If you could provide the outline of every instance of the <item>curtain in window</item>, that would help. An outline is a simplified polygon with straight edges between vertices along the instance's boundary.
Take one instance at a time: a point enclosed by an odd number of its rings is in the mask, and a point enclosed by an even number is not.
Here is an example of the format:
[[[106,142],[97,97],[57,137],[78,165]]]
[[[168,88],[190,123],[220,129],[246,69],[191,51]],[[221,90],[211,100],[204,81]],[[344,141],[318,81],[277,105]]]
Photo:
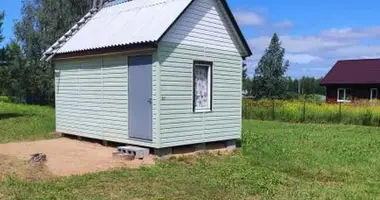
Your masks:
[[[209,90],[208,85],[208,67],[206,66],[196,66],[195,69],[195,98],[196,108],[208,108],[208,94]]]

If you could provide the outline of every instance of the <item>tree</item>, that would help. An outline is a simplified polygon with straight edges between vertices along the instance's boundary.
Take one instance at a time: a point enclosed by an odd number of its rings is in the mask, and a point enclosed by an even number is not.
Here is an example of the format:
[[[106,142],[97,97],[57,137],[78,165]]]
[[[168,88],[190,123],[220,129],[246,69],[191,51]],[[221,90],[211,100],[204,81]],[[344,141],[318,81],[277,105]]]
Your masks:
[[[54,71],[50,64],[39,61],[44,51],[60,37],[84,15],[91,7],[92,0],[25,0],[21,11],[22,15],[21,20],[16,23],[14,28],[17,41],[21,46],[22,51],[21,54],[25,59],[26,61],[24,66],[27,78],[22,85],[22,89],[25,94],[25,98],[28,103],[45,104],[54,104]]]
[[[5,13],[3,12],[1,13],[0,14],[0,43],[2,43],[4,39],[4,37],[2,33],[3,29],[2,28],[5,15]]]
[[[309,95],[325,95],[325,87],[321,85],[320,86],[320,82],[321,78],[309,77],[305,76],[297,79],[293,79],[289,77],[287,81],[287,93],[286,98],[291,99],[299,98],[300,96]]]
[[[256,98],[279,98],[283,97],[286,93],[286,79],[285,74],[289,66],[289,61],[284,61],[285,49],[281,45],[279,38],[275,32],[269,46],[265,51],[265,53],[258,63],[258,66],[255,71],[253,91]]]
[[[2,68],[2,72],[1,74],[3,78],[1,82],[2,87],[6,89],[5,94],[11,97],[15,100],[20,101],[24,101],[26,94],[26,88],[28,88],[28,84],[32,84],[28,80],[30,73],[28,73],[28,68],[26,68],[26,61],[22,53],[21,48],[16,41],[12,41],[6,45],[5,50],[5,57],[7,64]]]
[[[6,95],[7,87],[8,75],[8,71],[6,65],[7,62],[5,56],[5,48],[0,48],[0,96]]]
[[[7,79],[7,72],[5,68],[6,61],[5,58],[5,48],[0,48],[0,95],[4,95],[6,89],[5,82]],[[0,12],[0,43],[2,43],[4,39],[4,37],[2,33],[3,29],[2,28],[5,15],[3,11],[1,14]]]
[[[297,81],[301,82],[299,84],[300,89],[302,94],[316,94],[325,95],[325,87],[320,85],[320,79],[313,77],[303,77]]]

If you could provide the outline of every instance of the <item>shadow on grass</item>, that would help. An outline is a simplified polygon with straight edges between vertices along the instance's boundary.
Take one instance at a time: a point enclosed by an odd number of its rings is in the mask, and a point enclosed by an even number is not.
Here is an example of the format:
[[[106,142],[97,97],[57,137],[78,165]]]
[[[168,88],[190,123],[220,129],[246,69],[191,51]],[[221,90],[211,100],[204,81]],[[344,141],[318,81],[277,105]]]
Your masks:
[[[14,113],[0,113],[0,120],[2,120],[7,119],[20,117],[25,116],[24,114]]]

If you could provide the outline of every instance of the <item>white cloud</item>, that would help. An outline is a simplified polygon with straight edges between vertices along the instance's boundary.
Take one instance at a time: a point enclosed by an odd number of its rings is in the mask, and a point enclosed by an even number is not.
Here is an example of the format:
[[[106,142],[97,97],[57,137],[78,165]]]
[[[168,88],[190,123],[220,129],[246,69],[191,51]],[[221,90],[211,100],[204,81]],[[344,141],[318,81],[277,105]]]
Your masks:
[[[324,37],[335,38],[343,38],[341,39],[348,38],[360,38],[366,36],[361,33],[353,31],[353,29],[351,28],[345,28],[341,29],[334,29],[326,30],[321,32],[320,35]]]
[[[360,59],[379,59],[380,58],[380,54],[376,56],[360,56]]]
[[[361,58],[365,57],[369,58],[373,58],[379,55],[380,55],[380,45],[365,45],[357,44],[359,45],[355,45],[347,46],[343,48],[338,48],[327,53],[329,53],[329,54],[337,57],[350,58]]]
[[[286,51],[285,58],[292,62],[289,71],[291,76],[300,75],[314,75],[323,76],[333,65],[337,60],[348,59],[357,59],[380,58],[380,25],[378,26],[373,26],[358,28],[346,27],[348,28],[334,28],[320,31],[310,35],[297,35],[279,34],[279,37],[282,44]],[[265,51],[269,44],[271,39],[271,35],[262,35],[257,37],[249,39],[248,42],[255,56],[249,62],[253,68],[257,66],[257,63]],[[285,20],[275,23],[266,25],[273,31],[280,28],[284,29],[287,27],[291,28],[294,24],[290,21]],[[249,72],[253,72],[252,68]],[[268,32],[263,33],[268,34]]]
[[[323,59],[317,56],[315,56],[307,54],[285,54],[285,59],[290,61],[291,65],[289,66],[292,68],[297,65],[301,66],[305,66],[307,64],[312,64],[316,63],[320,61],[324,61]],[[247,74],[251,76],[255,73],[255,70],[260,59],[262,55],[263,54],[256,54],[246,59],[247,69]],[[318,71],[318,77],[320,73],[319,71],[326,71],[326,68],[322,68],[324,69],[318,70],[319,69],[313,70],[310,71]],[[294,70],[290,70],[291,74],[295,74]],[[306,72],[305,71],[304,75],[312,75],[312,73],[306,74]]]
[[[337,29],[335,28],[323,31],[322,30],[320,34],[322,37],[326,37],[338,39],[362,39],[367,38],[365,39],[376,38],[380,38],[380,26],[371,26],[373,27],[357,28],[350,28],[352,27]]]
[[[335,48],[347,45],[348,43],[349,42],[330,40],[325,38],[314,36],[283,36],[279,38],[283,41],[284,46],[288,52],[302,53],[309,52],[314,52],[321,51],[327,49]]]
[[[260,36],[260,37],[249,39],[248,42],[251,47],[252,51],[253,49],[254,54],[260,53],[264,51],[268,46],[271,39],[269,36]]]
[[[246,59],[245,63],[247,64],[247,70],[248,68],[247,72],[249,75],[253,75],[255,72],[255,70],[259,61],[262,56],[262,54],[255,54],[247,58]]]
[[[289,60],[291,63],[302,64],[309,64],[310,62],[317,61],[322,61],[323,59],[317,56],[315,56],[307,54],[286,54],[285,57],[285,59]]]
[[[362,40],[366,40],[380,38],[380,26],[374,26],[370,27],[353,29],[355,28],[332,29],[321,31],[315,35],[303,36],[295,36],[285,35],[279,36],[283,46],[286,50],[287,53],[305,54],[316,55],[321,58],[324,56],[334,57],[338,59],[349,58],[374,57],[380,55],[380,44],[376,43],[369,45],[363,44]],[[262,36],[248,40],[254,52],[260,54],[266,49],[269,44],[271,37],[269,36]]]
[[[235,14],[234,14],[237,20],[240,25],[260,25],[264,24],[264,18],[263,18],[257,14],[253,12],[241,11],[239,12],[235,12]]]
[[[307,64],[311,62],[318,61],[322,61],[323,59],[317,56],[312,55],[308,54],[298,54],[286,53],[285,58],[285,59],[290,61],[292,63],[303,64]],[[256,54],[246,59],[246,62],[248,66],[255,66],[261,58],[263,54],[263,52],[259,54]]]
[[[325,67],[313,67],[308,69],[310,70],[309,71],[324,72],[326,72],[330,70],[332,68],[328,67],[327,68]]]
[[[353,43],[349,41],[338,41],[315,36],[279,36],[283,46],[286,50],[286,52],[295,53],[306,53],[324,51],[327,49],[332,49],[345,46]],[[269,44],[271,37],[267,36],[262,36],[248,40],[254,51],[260,52],[265,50]]]
[[[282,21],[274,24],[274,26],[278,28],[287,29],[292,28],[294,24],[293,23],[293,22],[289,20],[284,20],[286,21]]]

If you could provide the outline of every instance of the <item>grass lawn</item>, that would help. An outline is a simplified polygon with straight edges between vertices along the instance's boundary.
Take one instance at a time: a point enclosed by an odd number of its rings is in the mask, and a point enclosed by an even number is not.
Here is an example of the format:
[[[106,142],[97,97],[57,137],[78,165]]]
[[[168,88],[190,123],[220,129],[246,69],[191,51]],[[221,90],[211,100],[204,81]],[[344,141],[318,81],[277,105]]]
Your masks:
[[[0,143],[4,143],[23,140],[31,140],[51,138],[55,135],[51,134],[54,130],[55,125],[54,120],[54,109],[48,107],[6,103],[0,102]]]
[[[243,125],[243,135],[242,146],[236,154],[228,156],[203,155],[196,158],[192,157],[183,157],[161,162],[154,167],[135,170],[126,169],[66,178],[45,178],[41,180],[28,180],[15,176],[5,176],[0,183],[0,199],[187,199],[310,199],[374,199],[380,195],[380,129],[371,127],[332,125],[292,124],[279,122],[245,121]]]

